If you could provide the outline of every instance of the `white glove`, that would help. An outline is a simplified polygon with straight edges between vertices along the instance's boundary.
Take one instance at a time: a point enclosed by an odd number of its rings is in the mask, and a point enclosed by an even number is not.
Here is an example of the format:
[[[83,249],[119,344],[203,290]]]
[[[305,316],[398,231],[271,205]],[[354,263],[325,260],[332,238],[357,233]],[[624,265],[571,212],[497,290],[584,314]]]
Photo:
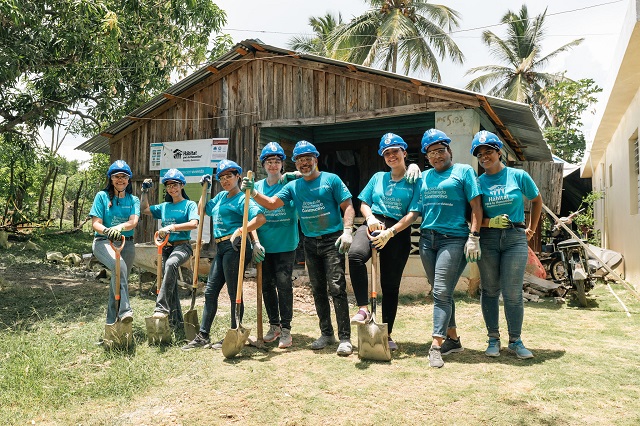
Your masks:
[[[206,183],[208,188],[212,187],[211,186],[211,182],[212,178],[211,175],[207,174],[206,174],[202,176],[199,182],[201,185],[202,187]]]
[[[232,244],[232,248],[236,251],[238,251],[241,245],[242,232],[242,228],[237,228],[232,235],[230,239]]]
[[[261,263],[265,258],[266,249],[261,245],[259,241],[255,241],[254,240],[252,250],[253,248],[253,261],[256,263]]]
[[[277,183],[281,184],[285,184],[289,182],[299,178],[303,176],[302,175],[299,171],[293,171],[295,172],[290,172],[284,173]]]
[[[498,216],[494,217],[489,220],[489,228],[493,228],[502,229],[511,228],[512,224],[507,214],[505,214]]]
[[[344,228],[343,234],[336,240],[335,246],[338,250],[340,254],[344,254],[348,252],[353,240],[351,228]]]
[[[171,225],[160,228],[158,231],[158,238],[162,240],[169,234],[172,232],[172,225]]]
[[[254,198],[257,193],[257,191],[255,188],[255,183],[253,177],[249,178],[250,177],[243,177],[242,180],[240,189],[243,193],[244,192],[248,189],[250,190],[250,196]]]
[[[379,232],[372,240],[372,244],[379,250],[383,248],[386,244],[395,234],[393,228],[388,228],[390,229],[385,229]]]
[[[409,165],[405,174],[405,178],[407,182],[407,183],[412,184],[414,183],[421,178],[421,172],[419,166],[413,163]]]
[[[464,252],[466,256],[466,260],[473,263],[479,261],[481,257],[480,238],[479,236],[475,236],[470,234],[464,248]]]
[[[372,214],[366,218],[366,222],[368,227],[369,232],[371,233],[377,230],[382,230],[384,227],[382,223]]]

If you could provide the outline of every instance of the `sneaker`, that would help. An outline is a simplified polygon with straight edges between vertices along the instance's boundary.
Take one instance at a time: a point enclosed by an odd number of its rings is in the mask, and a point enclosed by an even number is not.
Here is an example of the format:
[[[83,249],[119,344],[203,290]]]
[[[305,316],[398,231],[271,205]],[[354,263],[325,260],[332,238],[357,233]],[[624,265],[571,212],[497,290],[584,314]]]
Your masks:
[[[222,347],[223,343],[223,339],[220,340],[212,345],[211,346],[212,349],[216,350],[220,350]]]
[[[328,345],[338,343],[333,335],[328,336],[324,335],[321,335],[318,339],[313,342],[312,341],[311,347],[313,350],[317,350],[325,348]]]
[[[364,309],[360,309],[350,320],[351,324],[365,324],[370,318],[370,313]]]
[[[515,354],[518,359],[526,359],[533,358],[533,353],[526,348],[520,338],[514,342],[510,343],[507,348],[508,351]]]
[[[182,347],[182,350],[188,350],[196,348],[204,348],[209,347],[210,343],[210,339],[208,337],[204,337],[201,333],[198,333],[194,339],[186,345]]]
[[[282,330],[280,326],[278,325],[270,325],[269,331],[267,333],[263,338],[264,342],[268,342],[266,343],[272,342],[278,338],[281,334]]]
[[[501,343],[499,338],[491,337],[490,337],[488,341],[488,346],[486,350],[485,351],[485,355],[487,356],[494,357],[498,357],[500,354]]]
[[[430,366],[436,368],[440,368],[444,366],[444,362],[443,361],[441,352],[441,348],[436,346],[431,346],[430,350],[429,351],[429,362]]]
[[[281,333],[279,342],[278,347],[281,349],[287,348],[291,346],[292,346],[292,340],[291,331],[290,329],[282,328],[282,333]]]
[[[157,311],[156,313],[155,311],[152,317],[152,318],[157,319],[163,319],[168,317],[168,314],[166,313]]]
[[[353,350],[352,345],[349,339],[344,339],[342,340],[341,340],[336,352],[338,356],[347,356],[352,354]]]
[[[127,324],[132,323],[133,319],[133,313],[134,312],[130,311],[128,312],[127,312],[123,315],[120,318],[121,322],[125,324]]]
[[[447,355],[452,353],[456,353],[464,351],[464,349],[461,344],[460,339],[455,340],[447,336],[441,346],[441,355]]]
[[[390,351],[396,351],[398,348],[397,344],[393,341],[391,337],[388,337],[388,343]]]

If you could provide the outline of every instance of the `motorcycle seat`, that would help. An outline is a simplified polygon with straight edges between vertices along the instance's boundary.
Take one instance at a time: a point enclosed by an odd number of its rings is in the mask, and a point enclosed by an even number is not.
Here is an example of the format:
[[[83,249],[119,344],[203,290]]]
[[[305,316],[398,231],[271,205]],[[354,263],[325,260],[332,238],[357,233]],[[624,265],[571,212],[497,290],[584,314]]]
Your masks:
[[[573,247],[580,246],[580,242],[578,240],[574,239],[569,239],[558,243],[557,246],[558,249],[565,248],[569,248]],[[582,242],[586,244],[588,242],[585,240],[581,240]]]

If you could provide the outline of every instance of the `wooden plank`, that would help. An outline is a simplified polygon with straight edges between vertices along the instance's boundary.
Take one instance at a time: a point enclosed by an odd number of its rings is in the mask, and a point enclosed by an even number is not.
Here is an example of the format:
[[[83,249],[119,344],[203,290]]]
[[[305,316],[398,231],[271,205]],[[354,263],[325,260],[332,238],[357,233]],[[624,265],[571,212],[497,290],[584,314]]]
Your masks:
[[[346,81],[346,112],[358,112],[358,80],[347,78]]]
[[[325,73],[325,78],[326,108],[326,116],[334,116],[336,113],[336,76],[333,74]]]
[[[314,106],[313,110],[309,116],[322,116],[326,115],[326,97],[325,76],[324,72],[317,71],[313,71],[313,78]]]
[[[373,84],[373,91],[371,91],[372,95],[373,104],[371,108],[372,109],[377,109],[382,108],[382,93],[381,86],[377,84]]]
[[[311,117],[315,115],[315,96],[316,91],[314,89],[314,71],[303,67],[302,72],[302,113],[304,117]]]
[[[269,61],[263,61],[264,73],[264,84],[265,94],[264,92],[265,100],[263,104],[265,110],[262,116],[268,119],[272,119],[276,117],[276,110],[275,106],[277,98],[275,94],[274,64]]]
[[[252,83],[253,81],[252,96],[253,101],[252,106],[252,111],[257,114],[252,117],[251,122],[259,121],[264,115],[264,100],[266,91],[265,91],[263,70],[264,62],[262,61],[254,61],[253,66]]]
[[[294,87],[295,68],[298,68],[290,65],[284,67],[283,71],[284,77],[284,95],[285,93],[283,108],[283,116],[289,118],[295,117],[294,109],[295,105],[294,96],[295,96],[293,87]]]
[[[358,102],[357,109],[358,111],[363,110],[370,110],[369,105],[369,82],[358,81],[357,88],[357,94]]]
[[[288,116],[292,118],[297,117],[304,117],[303,110],[303,83],[302,68],[298,67],[293,67],[292,95],[293,101],[293,108],[292,115]]]
[[[475,95],[471,94],[458,93],[448,90],[441,88],[429,86],[420,86],[419,93],[432,97],[444,100],[449,100],[453,101],[470,106],[474,108],[480,106],[478,99]]]

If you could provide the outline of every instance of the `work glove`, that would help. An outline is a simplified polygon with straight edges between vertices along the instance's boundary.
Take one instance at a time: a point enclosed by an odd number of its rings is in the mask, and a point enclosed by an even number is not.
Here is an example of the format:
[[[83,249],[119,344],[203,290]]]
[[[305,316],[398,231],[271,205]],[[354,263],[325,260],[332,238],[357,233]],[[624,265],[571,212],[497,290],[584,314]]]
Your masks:
[[[253,244],[253,261],[256,263],[261,263],[265,258],[265,252],[266,254],[265,248],[261,245],[259,241],[254,241]]]
[[[121,232],[124,227],[123,225],[116,225],[118,226],[110,227],[105,229],[104,234],[109,240],[114,242],[122,240],[122,236]]]
[[[249,188],[251,197],[255,197],[256,193],[257,195],[257,191],[255,188],[255,183],[253,177],[249,178],[250,177],[244,177],[242,180],[241,187],[241,191],[244,192]]]
[[[172,232],[171,227],[171,225],[160,228],[158,231],[158,238],[161,240],[163,240],[166,236]]]
[[[464,252],[466,257],[467,262],[475,262],[479,261],[481,257],[480,238],[479,236],[475,236],[470,234],[464,248]]]
[[[290,172],[284,173],[277,183],[281,184],[285,184],[292,181],[302,177],[302,174],[298,171],[293,171],[295,172]]]
[[[512,224],[507,214],[505,214],[498,216],[494,217],[489,220],[489,228],[493,228],[502,229],[509,228],[513,225]]]
[[[211,176],[212,175],[206,174],[202,176],[199,182],[201,185],[202,187],[205,183],[209,186],[206,187],[210,188],[211,186],[211,180],[212,180]]]
[[[413,163],[409,165],[405,174],[405,178],[407,182],[407,183],[412,184],[414,183],[421,178],[421,173],[420,169],[418,165]]]
[[[392,228],[388,228],[390,229],[385,229],[378,232],[372,239],[372,244],[379,250],[383,248],[386,244],[395,234]]]
[[[149,189],[153,187],[153,182],[151,178],[147,178],[146,180],[145,178],[142,184],[142,192],[145,193],[149,191]]]
[[[236,251],[238,251],[241,246],[242,230],[242,228],[237,228],[234,232],[231,237],[232,248]]]
[[[366,222],[368,227],[369,232],[372,233],[377,230],[381,230],[385,227],[384,226],[374,215],[371,215],[366,218]]]
[[[347,227],[349,228],[344,228],[343,233],[336,241],[335,246],[338,250],[340,254],[344,254],[348,252],[353,240],[351,227]]]

